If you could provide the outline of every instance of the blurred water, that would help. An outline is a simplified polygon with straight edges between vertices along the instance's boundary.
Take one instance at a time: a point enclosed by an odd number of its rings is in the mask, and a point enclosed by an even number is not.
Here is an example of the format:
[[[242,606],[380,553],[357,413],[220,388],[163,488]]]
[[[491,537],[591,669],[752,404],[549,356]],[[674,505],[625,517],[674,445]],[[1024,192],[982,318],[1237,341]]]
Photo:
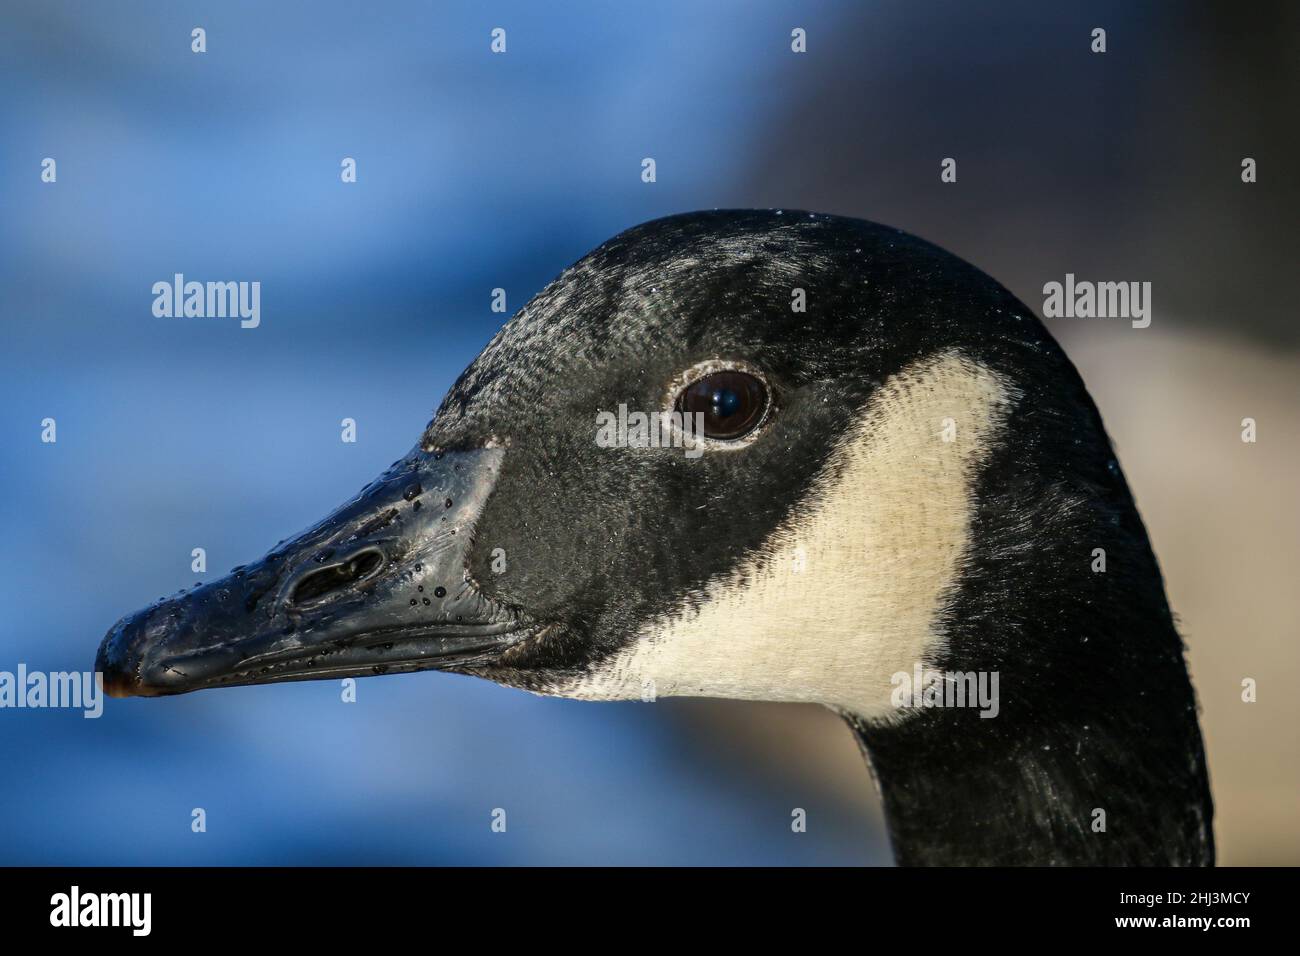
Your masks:
[[[391,2],[370,9],[340,2],[106,5],[5,3],[0,37],[0,287],[6,304],[0,334],[1,669],[87,670],[103,632],[119,615],[201,578],[188,571],[192,547],[206,547],[211,575],[254,557],[342,501],[410,447],[444,390],[503,320],[488,310],[491,288],[506,288],[511,312],[569,262],[614,232],[650,217],[718,202],[747,161],[759,117],[783,91],[793,58],[754,54],[789,44],[783,4],[576,4],[560,19],[543,5]],[[419,674],[362,680],[357,704],[342,705],[336,682],[231,690],[156,701],[110,701],[99,721],[72,711],[0,710],[0,863],[327,863],[879,862],[878,842],[854,815],[807,786],[726,772],[684,747],[671,705],[596,705],[547,700],[446,675]],[[233,319],[154,319],[150,286],[178,271],[192,279],[261,281],[262,327],[243,331]],[[805,806],[816,824],[798,838],[789,832],[790,807]],[[489,30],[508,28],[508,55],[488,54]],[[358,184],[339,183],[341,157],[358,159]],[[190,28],[206,27],[209,53],[190,53]],[[640,183],[641,157],[658,160],[659,183]],[[802,18],[831,29],[836,11],[827,5]],[[358,443],[339,442],[341,418],[357,419]],[[43,157],[58,160],[58,184],[38,180]],[[508,834],[488,830],[493,807],[508,810]],[[57,419],[58,443],[40,443],[40,421]],[[207,810],[207,834],[189,832],[193,807]]]

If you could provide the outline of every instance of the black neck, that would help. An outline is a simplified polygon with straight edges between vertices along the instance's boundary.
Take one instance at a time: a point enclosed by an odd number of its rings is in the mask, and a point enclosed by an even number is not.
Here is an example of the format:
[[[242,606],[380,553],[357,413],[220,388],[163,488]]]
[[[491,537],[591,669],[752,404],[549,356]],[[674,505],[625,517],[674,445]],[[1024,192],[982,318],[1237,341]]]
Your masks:
[[[1066,539],[1110,543],[1112,564],[1106,573],[1093,573],[1073,548],[1063,556],[1056,547],[1043,547],[1029,560],[995,557],[1024,553],[986,545],[971,562],[943,626],[945,639],[940,659],[926,663],[940,671],[999,673],[997,716],[983,717],[976,707],[926,707],[899,713],[899,719],[872,724],[846,714],[867,755],[879,783],[898,863],[906,865],[1212,865],[1212,806],[1194,695],[1157,568],[1134,512],[1128,512],[1135,527],[1128,541],[1089,527]]]
[[[845,715],[866,754],[880,788],[897,863],[906,865],[1212,865],[1211,806],[1194,707],[1179,715],[1151,706],[1144,721],[1136,709],[1067,722],[1018,719],[1006,688],[1002,713],[992,719],[979,719],[977,711],[922,710],[896,726],[871,726],[852,715]]]
[[[1128,512],[1132,532],[1125,543],[1116,530],[1083,529],[1063,540],[1085,542],[1063,554],[1049,546],[1026,560],[1015,549],[984,546],[970,562],[943,627],[945,640],[940,658],[926,664],[943,671],[999,673],[998,713],[984,718],[976,707],[932,707],[900,712],[899,719],[871,724],[846,713],[879,782],[897,861],[903,865],[1205,865],[1213,864],[1212,806],[1195,701],[1179,638],[1165,601],[1161,577],[1134,512]],[[1092,573],[1085,559],[1087,542],[1101,540],[1112,547],[1108,572]]]

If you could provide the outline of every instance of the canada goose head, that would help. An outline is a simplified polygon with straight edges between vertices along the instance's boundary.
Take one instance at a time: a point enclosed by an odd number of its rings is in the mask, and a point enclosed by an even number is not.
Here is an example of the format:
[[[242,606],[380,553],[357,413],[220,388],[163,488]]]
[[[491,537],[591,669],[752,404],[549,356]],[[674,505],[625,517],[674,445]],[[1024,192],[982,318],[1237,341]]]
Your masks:
[[[466,673],[540,693],[596,700],[688,695],[821,703],[843,714],[865,750],[879,784],[900,863],[1210,863],[1211,806],[1193,692],[1148,539],[1095,408],[1074,368],[1031,311],[978,269],[906,233],[862,221],[797,212],[713,211],[648,222],[610,240],[564,272],[509,321],[455,383],[415,447],[352,500],[306,532],[226,577],[123,618],[105,636],[96,665],[114,695],[162,695],[215,687],[439,669]],[[937,699],[900,695],[910,677],[936,674]],[[966,674],[976,707],[943,695]]]

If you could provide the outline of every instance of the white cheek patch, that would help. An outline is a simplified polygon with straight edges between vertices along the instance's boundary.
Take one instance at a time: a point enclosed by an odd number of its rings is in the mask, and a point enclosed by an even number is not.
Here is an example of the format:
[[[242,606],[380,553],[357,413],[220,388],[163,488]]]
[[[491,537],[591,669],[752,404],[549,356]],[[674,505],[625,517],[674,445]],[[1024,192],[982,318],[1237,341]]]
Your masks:
[[[590,699],[624,699],[674,695],[819,702],[873,719],[897,714],[890,704],[892,674],[932,660],[943,647],[938,622],[957,580],[969,541],[974,481],[1018,393],[1001,377],[958,353],[931,356],[894,376],[873,395],[860,422],[846,433],[805,501],[798,504],[757,554],[726,578],[714,581],[674,613],[649,623],[639,638],[577,680],[550,689],[553,694]]]

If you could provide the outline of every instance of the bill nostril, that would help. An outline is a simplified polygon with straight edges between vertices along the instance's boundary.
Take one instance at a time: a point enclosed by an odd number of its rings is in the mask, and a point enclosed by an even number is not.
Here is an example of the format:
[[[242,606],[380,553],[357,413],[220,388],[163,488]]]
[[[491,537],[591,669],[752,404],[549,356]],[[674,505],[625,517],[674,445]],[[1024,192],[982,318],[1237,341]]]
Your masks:
[[[378,549],[370,548],[356,553],[343,561],[308,574],[294,585],[288,603],[298,606],[313,604],[344,588],[352,586],[373,576],[384,563],[384,556]]]

